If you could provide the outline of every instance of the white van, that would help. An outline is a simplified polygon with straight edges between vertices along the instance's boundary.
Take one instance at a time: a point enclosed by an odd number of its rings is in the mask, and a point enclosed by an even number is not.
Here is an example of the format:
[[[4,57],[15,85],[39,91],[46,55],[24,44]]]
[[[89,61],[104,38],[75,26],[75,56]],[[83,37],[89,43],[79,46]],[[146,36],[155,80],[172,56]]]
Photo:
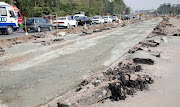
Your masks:
[[[14,31],[15,31],[19,28],[18,23],[18,21],[15,15],[15,14],[14,10],[12,6],[4,2],[0,2],[0,32],[10,34]]]

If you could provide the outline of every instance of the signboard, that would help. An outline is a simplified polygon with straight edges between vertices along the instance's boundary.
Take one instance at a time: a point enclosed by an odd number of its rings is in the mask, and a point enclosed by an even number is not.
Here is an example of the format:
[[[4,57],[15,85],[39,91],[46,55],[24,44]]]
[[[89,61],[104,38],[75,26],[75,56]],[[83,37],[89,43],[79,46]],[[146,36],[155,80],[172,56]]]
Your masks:
[[[125,12],[124,10],[122,14],[123,14],[124,16]]]

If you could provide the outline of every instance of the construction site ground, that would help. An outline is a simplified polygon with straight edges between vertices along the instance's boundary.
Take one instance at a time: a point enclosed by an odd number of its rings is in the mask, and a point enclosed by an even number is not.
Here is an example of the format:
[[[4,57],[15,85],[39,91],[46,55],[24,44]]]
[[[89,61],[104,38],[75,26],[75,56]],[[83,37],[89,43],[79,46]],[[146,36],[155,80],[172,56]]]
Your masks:
[[[77,34],[73,34],[65,36],[63,41],[47,46],[43,46],[39,43],[29,43],[18,44],[6,49],[6,54],[1,57],[0,60],[0,106],[21,107],[30,107],[45,103],[49,101],[58,96],[62,95],[68,91],[75,88],[78,84],[89,76],[96,73],[101,72],[105,70],[114,63],[122,58],[126,57],[125,53],[131,48],[141,41],[145,39],[162,20],[162,18],[155,18],[142,22],[121,28],[116,28],[114,29],[85,36],[80,36]],[[149,89],[153,91],[143,92],[139,92],[133,97],[129,97],[126,101],[112,102],[107,100],[103,103],[97,103],[91,106],[104,107],[108,107],[113,105],[118,107],[119,105],[130,106],[135,106],[133,105],[141,106],[152,103],[152,104],[161,106],[174,104],[173,102],[178,105],[179,93],[178,91],[180,87],[178,80],[178,74],[180,69],[178,65],[180,63],[178,59],[180,54],[179,49],[180,44],[179,43],[180,38],[172,36],[167,36],[167,40],[170,42],[160,44],[160,46],[152,49],[162,51],[162,55],[161,59],[154,59],[157,60],[155,65],[150,66],[144,68],[147,73],[158,79]],[[175,26],[179,27],[180,24],[178,19],[172,19],[170,20]],[[171,99],[170,103],[167,102]]]

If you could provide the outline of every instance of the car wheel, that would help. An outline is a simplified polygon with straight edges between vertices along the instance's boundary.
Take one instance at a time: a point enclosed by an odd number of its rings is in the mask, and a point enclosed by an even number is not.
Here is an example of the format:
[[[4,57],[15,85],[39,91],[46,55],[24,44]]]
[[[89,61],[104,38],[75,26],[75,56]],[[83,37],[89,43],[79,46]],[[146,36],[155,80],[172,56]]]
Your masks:
[[[78,23],[77,25],[77,22],[74,27],[78,28],[77,27]]]
[[[70,28],[70,24],[68,22],[67,28],[69,29]]]
[[[12,33],[13,31],[13,27],[12,26],[8,26],[6,32],[8,35]]]
[[[50,26],[49,29],[49,31],[52,31],[52,26]]]
[[[39,26],[37,29],[37,32],[41,32],[41,28]]]

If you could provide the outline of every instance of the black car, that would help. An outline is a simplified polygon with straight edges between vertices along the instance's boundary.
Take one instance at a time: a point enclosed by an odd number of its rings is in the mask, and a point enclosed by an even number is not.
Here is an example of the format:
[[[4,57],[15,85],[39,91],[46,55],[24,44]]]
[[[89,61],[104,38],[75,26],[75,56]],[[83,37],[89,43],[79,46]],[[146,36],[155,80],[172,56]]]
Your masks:
[[[88,24],[92,25],[92,20],[85,16],[86,17],[80,17],[75,20],[78,22],[78,25],[84,25],[85,23]]]
[[[32,30],[36,30],[34,31],[40,32],[45,29],[49,30],[50,32],[52,29],[52,24],[50,24],[50,22],[45,20],[44,18],[38,17],[33,17],[35,18],[30,18],[26,19],[26,27],[27,31]],[[25,20],[23,23],[23,29],[25,32]]]

